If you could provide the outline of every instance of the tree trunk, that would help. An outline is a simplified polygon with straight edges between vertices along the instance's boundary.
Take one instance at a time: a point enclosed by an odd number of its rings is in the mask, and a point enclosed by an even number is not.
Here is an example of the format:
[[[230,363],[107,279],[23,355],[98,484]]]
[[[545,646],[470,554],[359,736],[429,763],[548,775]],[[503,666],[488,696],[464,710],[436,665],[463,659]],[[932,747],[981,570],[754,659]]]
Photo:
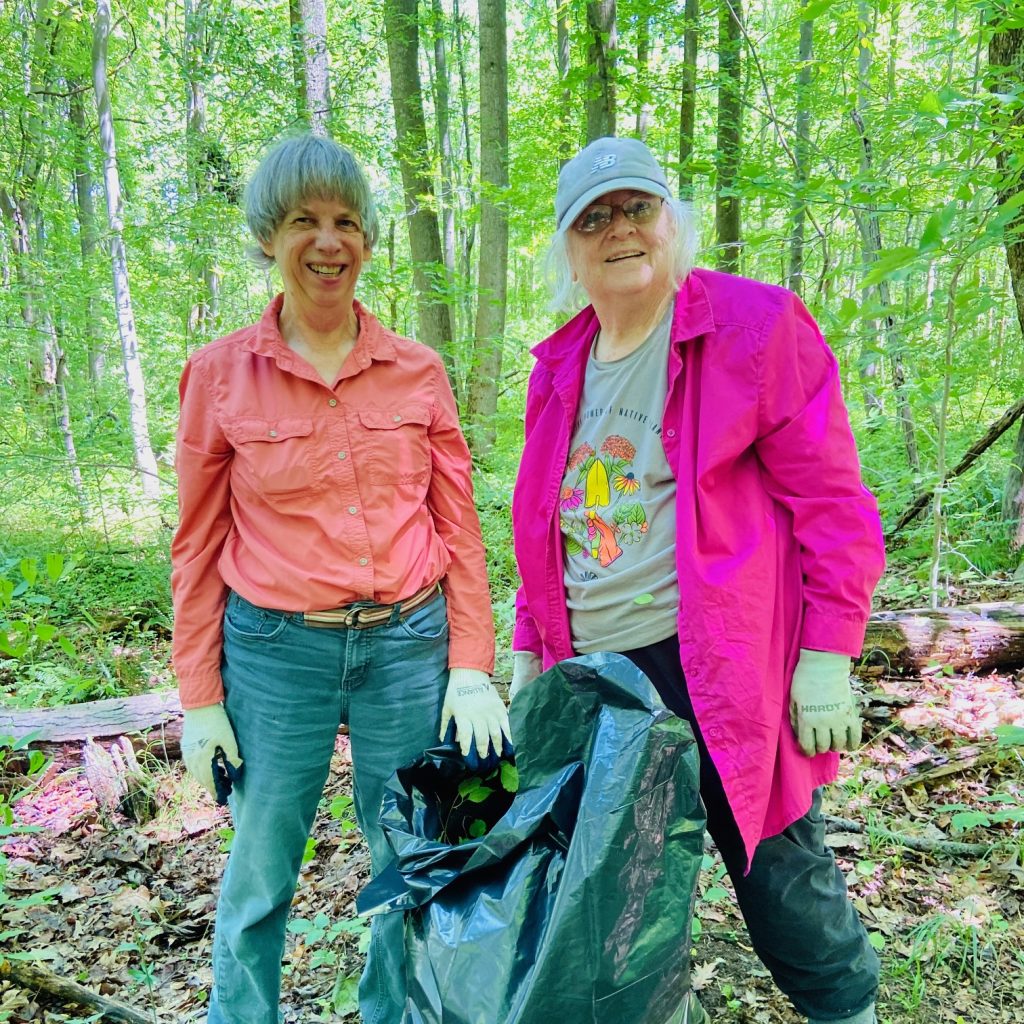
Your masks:
[[[445,15],[440,0],[431,0],[432,12],[432,31],[434,58],[434,105],[440,173],[439,202],[442,218],[442,243],[449,295],[454,288],[456,277],[455,250],[456,241],[455,226],[455,193],[453,187],[454,159],[449,118],[449,77],[445,37]]]
[[[1001,16],[995,23],[997,29],[990,39],[989,56],[990,71],[997,87],[994,91],[1009,93],[1019,91],[1024,83],[1024,27],[1000,28]],[[1000,203],[1004,203],[1024,191],[1020,161],[1020,142],[1021,128],[1024,123],[1024,110],[1018,102],[1008,122],[997,126],[999,146],[996,151],[997,192]],[[1011,531],[1011,551],[1024,553],[1024,422],[1022,422],[1015,449],[1015,454],[1005,481],[1002,511]],[[1024,338],[1024,207],[1018,207],[1016,215],[1004,228],[1006,256],[1020,329]]]
[[[690,200],[693,194],[693,174],[689,164],[693,151],[696,103],[697,59],[699,40],[699,0],[686,0],[684,18],[684,45],[680,105],[679,170],[679,198]]]
[[[508,183],[508,91],[506,15],[505,0],[480,0],[480,85],[481,249],[488,257],[478,262],[478,300],[473,363],[469,380],[469,441],[475,452],[485,457],[492,448],[496,437],[495,417],[502,360],[506,309],[508,248],[508,222],[506,206]]]
[[[122,235],[123,225],[123,212],[116,158],[116,145],[107,74],[107,53],[110,28],[110,0],[97,0],[92,56],[93,81],[96,97],[101,147],[104,154],[104,181],[115,299],[124,371],[130,410],[130,422],[136,468],[141,475],[144,511],[149,516],[156,516],[160,490],[157,466],[149,435],[145,390],[131,300],[126,254]]]
[[[300,112],[315,135],[330,136],[329,126],[331,110],[325,0],[296,0],[290,0],[289,11],[294,43],[297,34],[298,49],[303,69],[301,76],[296,75],[296,88],[303,87],[303,108]]]
[[[570,30],[569,25],[570,9],[570,0],[556,0],[556,69],[558,81],[561,87],[558,94],[559,126],[559,168],[572,158],[574,149],[569,137],[570,126],[573,122],[573,93],[567,84],[570,68]]]
[[[639,97],[636,115],[636,137],[645,141],[650,120],[651,105],[648,99],[650,88],[650,71],[649,67],[652,19],[646,15],[640,15],[637,26],[637,74]]]
[[[454,378],[451,311],[436,287],[439,275],[443,277],[443,259],[437,215],[434,211],[431,180],[425,160],[429,153],[423,110],[418,64],[419,38],[416,0],[384,0],[385,30],[397,133],[397,152],[403,184],[418,310],[419,339],[442,354],[450,377]]]
[[[291,49],[291,59],[293,78],[293,90],[297,120],[304,125],[309,125],[309,116],[307,100],[307,86],[305,48],[305,35],[301,0],[289,0],[289,14]]]
[[[741,155],[743,110],[741,53],[742,41],[741,25],[742,13],[741,0],[719,0],[718,84],[717,167],[715,218],[719,269],[732,274],[739,273],[741,242],[741,214],[738,180]]]
[[[467,64],[464,27],[464,19],[459,10],[459,0],[452,0],[453,10],[454,39],[458,69],[462,134],[460,159],[455,162],[456,175],[465,175],[459,178],[460,192],[464,197],[464,206],[469,209],[477,205],[473,179],[473,155],[467,79]],[[461,317],[463,324],[471,324],[473,315],[473,296],[468,284],[472,279],[472,264],[476,238],[476,225],[474,219],[461,218],[456,226],[458,241],[457,250],[461,257],[459,272],[467,287],[460,290],[462,296]]]
[[[188,322],[189,334],[207,340],[215,333],[216,316],[220,280],[213,257],[214,240],[202,229],[203,202],[212,192],[215,166],[212,149],[215,141],[208,138],[206,115],[206,48],[208,5],[204,0],[184,0],[185,42],[184,70],[186,91],[186,161],[193,208],[194,256],[192,262],[192,285],[195,297],[190,308]]]
[[[805,235],[806,207],[805,192],[809,175],[810,141],[810,89],[812,73],[814,24],[812,19],[801,19],[799,31],[799,68],[796,85],[796,125],[794,153],[796,159],[788,287],[801,297],[804,292]],[[802,0],[802,6],[806,7],[809,0]]]
[[[97,216],[93,196],[94,180],[87,142],[89,134],[83,98],[84,86],[76,79],[72,79],[73,90],[70,99],[71,120],[74,128],[75,158],[75,196],[79,227],[79,238],[83,281],[88,282],[84,302],[86,310],[85,325],[89,379],[95,387],[102,379],[106,365],[106,349],[98,322],[96,297],[92,284],[92,266],[95,258],[99,236]]]
[[[590,72],[586,87],[587,142],[606,136],[614,136],[616,131],[615,50],[617,46],[616,15],[616,0],[588,0],[587,7],[588,30],[589,34],[588,61]]]

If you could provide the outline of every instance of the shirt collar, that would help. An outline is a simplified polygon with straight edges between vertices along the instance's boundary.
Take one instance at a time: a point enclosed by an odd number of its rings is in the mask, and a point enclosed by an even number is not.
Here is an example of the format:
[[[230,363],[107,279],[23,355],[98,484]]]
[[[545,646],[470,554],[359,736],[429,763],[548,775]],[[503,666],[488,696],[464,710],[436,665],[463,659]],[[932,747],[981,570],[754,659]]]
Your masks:
[[[281,368],[294,372],[299,368],[305,368],[306,364],[288,346],[281,335],[279,319],[285,296],[281,292],[268,304],[256,326],[256,330],[242,342],[242,347],[259,355],[275,359]],[[374,361],[393,361],[398,357],[393,333],[385,329],[376,318],[357,301],[353,301],[353,308],[358,320],[359,330],[357,341],[353,351],[355,367],[342,373],[343,377],[352,375],[367,367]]]

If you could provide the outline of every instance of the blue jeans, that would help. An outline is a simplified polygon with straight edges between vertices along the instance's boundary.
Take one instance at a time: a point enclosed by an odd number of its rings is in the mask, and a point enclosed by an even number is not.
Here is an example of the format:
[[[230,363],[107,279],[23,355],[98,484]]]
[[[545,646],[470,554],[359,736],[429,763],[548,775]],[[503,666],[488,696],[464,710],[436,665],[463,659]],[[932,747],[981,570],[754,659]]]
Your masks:
[[[742,839],[694,713],[679,659],[678,639],[674,635],[655,644],[624,652],[651,680],[668,708],[691,724],[700,754],[700,789],[707,813],[707,827],[730,875],[754,950],[798,1011],[815,1021],[864,1022],[872,1020],[879,979],[879,960],[848,896],[845,879],[825,841],[825,824],[821,814],[821,789],[815,791],[809,811],[778,835],[761,840],[755,850],[749,872],[744,875],[745,853]]]
[[[370,848],[372,873],[379,873],[392,858],[377,820],[386,782],[394,771],[436,743],[442,702],[447,682],[448,626],[445,600],[441,595],[401,620],[362,630],[307,626],[302,615],[259,608],[232,592],[225,611],[222,669],[227,711],[246,767],[229,800],[235,834],[218,901],[213,955],[214,981],[207,1024],[278,1024],[281,967],[286,922],[305,847],[328,774],[339,724],[348,723],[353,763],[353,795],[357,819]],[[402,1015],[402,914],[373,918],[370,949],[360,988],[360,1009],[367,1024],[397,1024]]]

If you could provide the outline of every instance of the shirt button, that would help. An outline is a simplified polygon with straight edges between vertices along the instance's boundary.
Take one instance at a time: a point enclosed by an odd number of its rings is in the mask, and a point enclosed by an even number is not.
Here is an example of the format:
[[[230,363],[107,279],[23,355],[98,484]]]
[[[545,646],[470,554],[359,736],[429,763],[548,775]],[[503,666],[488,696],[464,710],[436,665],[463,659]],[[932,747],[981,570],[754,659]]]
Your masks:
[[[273,438],[278,436],[278,432],[275,430],[270,430],[269,432],[269,436]]]
[[[328,406],[334,407],[338,404],[336,399],[332,398],[328,401]]]
[[[398,414],[394,414],[392,418],[394,422],[398,423],[402,420],[402,416]]]
[[[666,436],[667,436],[671,438],[675,437],[676,433],[674,429],[670,429],[666,431]]]
[[[368,560],[366,557],[362,557],[358,560],[360,566],[364,566],[368,564]]]
[[[342,451],[341,451],[337,453],[337,455],[338,459],[343,460],[346,458],[346,452]]]
[[[348,512],[353,515],[357,514],[358,510],[356,506],[349,506],[348,508]]]

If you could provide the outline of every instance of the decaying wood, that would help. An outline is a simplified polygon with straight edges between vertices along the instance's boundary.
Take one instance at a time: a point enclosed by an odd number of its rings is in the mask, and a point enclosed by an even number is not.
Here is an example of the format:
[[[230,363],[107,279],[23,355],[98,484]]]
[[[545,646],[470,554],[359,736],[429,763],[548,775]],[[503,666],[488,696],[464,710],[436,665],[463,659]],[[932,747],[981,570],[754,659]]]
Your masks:
[[[152,779],[139,763],[129,737],[121,736],[108,749],[91,738],[87,739],[83,749],[84,772],[100,808],[108,813],[118,812],[141,824],[151,820],[156,810]]]
[[[906,774],[893,782],[893,786],[904,787],[930,784],[942,778],[963,773],[973,768],[995,763],[1006,753],[998,747],[990,745],[980,748],[975,746],[962,748],[956,756],[939,760],[933,760],[917,765]]]
[[[925,837],[909,835],[885,828],[831,815],[824,815],[827,831],[844,831],[868,835],[890,843],[920,852],[937,853],[953,856],[985,856],[995,848],[992,844],[966,843],[949,840],[930,839]]]
[[[80,742],[90,737],[97,739],[111,739],[124,735],[141,735],[137,748],[147,747],[156,755],[171,759],[180,757],[181,721],[181,707],[176,690],[121,698],[115,698],[53,708],[32,709],[23,711],[0,707],[0,736],[11,735],[17,740],[31,735],[35,737],[32,746],[43,746],[71,742]]]
[[[37,993],[42,993],[63,1004],[72,1004],[85,1007],[101,1014],[103,1019],[128,1024],[152,1024],[152,1018],[116,1001],[108,999],[93,992],[78,983],[63,978],[39,964],[0,958],[0,977],[6,977],[24,989]]]
[[[1024,666],[1024,602],[999,602],[938,609],[917,609],[874,613],[870,618],[858,672],[867,675],[875,675],[880,666],[886,674],[923,670],[934,664],[947,665],[954,670],[965,669],[983,670]]]

